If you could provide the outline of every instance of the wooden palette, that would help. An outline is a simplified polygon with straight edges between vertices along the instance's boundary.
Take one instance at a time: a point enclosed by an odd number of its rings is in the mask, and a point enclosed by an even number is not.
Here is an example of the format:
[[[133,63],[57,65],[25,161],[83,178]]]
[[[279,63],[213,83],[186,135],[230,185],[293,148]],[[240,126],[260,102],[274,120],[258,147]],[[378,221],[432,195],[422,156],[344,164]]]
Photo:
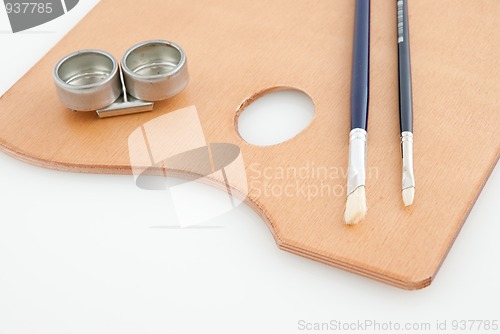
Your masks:
[[[346,170],[349,126],[349,106],[354,0],[240,1],[155,0],[144,2],[129,0],[104,0],[0,99],[0,145],[3,151],[21,160],[44,167],[67,171],[101,173],[131,173],[127,138],[137,128],[160,115],[196,105],[207,143],[229,143],[239,146],[249,175],[252,163],[275,169],[325,166],[341,171]],[[406,289],[420,289],[431,283],[489,175],[499,158],[500,146],[500,54],[498,20],[500,0],[417,0],[409,4],[414,89],[416,200],[413,207],[406,209],[402,205],[400,186],[401,170],[399,134],[397,74],[396,0],[372,1],[371,78],[367,191],[369,211],[366,221],[353,228],[342,224],[346,193],[332,193],[311,198],[300,196],[262,196],[262,190],[250,187],[246,202],[267,221],[279,248]],[[154,112],[101,120],[93,113],[71,113],[57,99],[51,76],[52,67],[59,58],[77,49],[96,48],[106,50],[119,59],[128,47],[140,41],[160,38],[177,42],[186,50],[191,78],[188,88],[175,98],[157,104]],[[281,144],[267,147],[257,147],[242,141],[235,126],[238,112],[255,98],[276,87],[293,87],[308,93],[315,102],[315,115],[311,125],[294,138]],[[340,176],[275,178],[271,185],[278,187],[293,185],[345,187],[345,178],[340,171]]]

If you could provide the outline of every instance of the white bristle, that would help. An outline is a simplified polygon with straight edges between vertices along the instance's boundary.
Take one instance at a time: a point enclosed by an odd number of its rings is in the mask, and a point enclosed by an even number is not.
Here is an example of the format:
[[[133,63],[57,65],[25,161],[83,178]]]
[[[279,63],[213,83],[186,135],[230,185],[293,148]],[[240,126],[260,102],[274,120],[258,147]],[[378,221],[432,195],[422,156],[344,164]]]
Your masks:
[[[359,223],[365,216],[367,212],[366,192],[364,186],[359,186],[355,191],[348,195],[347,199],[346,208],[344,215],[344,219],[346,224],[350,225]]]
[[[409,206],[413,204],[415,192],[415,188],[414,187],[410,187],[402,190],[402,195],[403,201],[405,206]]]

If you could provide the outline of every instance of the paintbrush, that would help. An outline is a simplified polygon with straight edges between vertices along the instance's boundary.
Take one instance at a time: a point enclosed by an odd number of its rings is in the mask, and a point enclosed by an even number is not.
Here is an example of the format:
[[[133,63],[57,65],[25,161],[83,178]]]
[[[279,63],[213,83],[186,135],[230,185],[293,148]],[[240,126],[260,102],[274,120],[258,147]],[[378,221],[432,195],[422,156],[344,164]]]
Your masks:
[[[368,111],[369,103],[369,75],[370,41],[370,0],[356,0],[354,36],[351,87],[351,129],[349,137],[349,152],[347,190],[347,200],[344,218],[346,224],[356,224],[366,216],[367,209],[365,183],[366,179],[366,152]]]
[[[398,34],[398,62],[399,84],[399,100],[400,122],[402,157],[402,196],[405,207],[410,205],[414,202],[415,186],[415,182],[413,164],[413,122],[412,99],[411,65],[410,58],[409,36],[408,17],[408,0],[397,0]]]

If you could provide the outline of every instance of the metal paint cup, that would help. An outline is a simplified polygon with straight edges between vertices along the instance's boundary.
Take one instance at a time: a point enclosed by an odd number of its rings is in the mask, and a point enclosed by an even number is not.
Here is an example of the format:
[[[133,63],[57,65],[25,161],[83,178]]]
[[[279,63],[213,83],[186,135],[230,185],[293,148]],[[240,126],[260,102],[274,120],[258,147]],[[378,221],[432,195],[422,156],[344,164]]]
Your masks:
[[[123,57],[121,65],[125,83],[128,93],[136,98],[147,101],[157,101],[166,99],[174,96],[181,92],[187,85],[189,81],[189,77],[187,67],[187,61],[185,53],[179,45],[165,40],[153,40],[140,43],[130,48]]]
[[[113,56],[106,52],[98,50],[82,50],[69,54],[58,61],[53,70],[53,77],[59,98],[64,105],[70,109],[77,111],[90,111],[100,109],[110,105],[121,95],[122,91],[118,64],[116,60]]]

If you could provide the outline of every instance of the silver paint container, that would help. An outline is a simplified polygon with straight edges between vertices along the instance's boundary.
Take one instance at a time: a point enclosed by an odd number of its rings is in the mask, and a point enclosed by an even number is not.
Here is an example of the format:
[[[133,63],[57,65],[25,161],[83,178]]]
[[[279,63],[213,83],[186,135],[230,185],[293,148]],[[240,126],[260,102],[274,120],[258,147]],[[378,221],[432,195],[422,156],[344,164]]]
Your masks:
[[[120,97],[122,91],[119,68],[117,61],[113,56],[106,52],[98,50],[81,50],[70,54],[58,61],[53,70],[53,77],[59,98],[64,105],[70,109],[77,111],[92,111],[108,106]]]
[[[187,61],[185,53],[181,47],[175,43],[163,40],[153,40],[140,43],[130,48],[123,57],[121,65],[125,83],[128,93],[138,99],[149,101],[157,101],[167,99],[176,95],[182,91],[187,85],[189,81],[189,77],[187,67]]]

